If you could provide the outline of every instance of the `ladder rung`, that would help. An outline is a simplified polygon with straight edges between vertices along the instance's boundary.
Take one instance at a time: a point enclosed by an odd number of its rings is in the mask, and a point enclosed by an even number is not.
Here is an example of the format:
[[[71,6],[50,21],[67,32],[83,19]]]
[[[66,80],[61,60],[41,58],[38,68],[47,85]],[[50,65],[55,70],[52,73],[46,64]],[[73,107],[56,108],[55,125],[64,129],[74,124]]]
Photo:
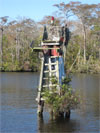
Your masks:
[[[57,65],[57,63],[47,63],[49,64],[45,64],[45,66],[52,65]]]
[[[50,71],[44,71],[44,73],[48,73],[49,72],[54,73],[52,72],[57,72],[57,70],[52,70]]]
[[[52,70],[49,72],[54,73],[52,72],[57,72],[57,70]]]
[[[48,78],[43,78],[43,80],[46,80],[50,78]]]
[[[44,73],[48,73],[49,72],[54,73],[52,72],[57,72],[57,70],[52,70],[50,71],[44,71]]]
[[[48,85],[43,85],[43,87],[48,87],[57,86],[57,84],[52,84]]]
[[[44,73],[48,73],[50,71],[44,71]]]
[[[44,98],[40,98],[39,100],[38,96],[35,100],[37,101],[42,100],[40,101],[44,101]]]
[[[56,79],[56,77],[54,78],[49,78],[51,77],[47,78],[43,78],[43,80],[54,79]]]

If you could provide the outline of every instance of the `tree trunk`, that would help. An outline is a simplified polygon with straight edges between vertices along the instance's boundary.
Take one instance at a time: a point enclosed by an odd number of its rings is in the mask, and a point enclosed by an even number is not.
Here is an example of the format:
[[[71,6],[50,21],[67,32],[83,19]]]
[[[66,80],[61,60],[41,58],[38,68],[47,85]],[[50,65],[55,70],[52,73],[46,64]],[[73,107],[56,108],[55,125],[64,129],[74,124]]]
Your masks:
[[[80,58],[81,48],[79,49],[78,58],[78,70],[79,68],[80,62]]]
[[[16,58],[19,63],[19,39],[18,32],[17,30],[16,37]]]
[[[84,38],[84,64],[86,64],[86,30],[85,26],[83,26]]]
[[[1,38],[1,45],[0,49],[1,57],[1,64],[0,62],[1,66],[1,70],[3,66],[3,28],[0,30],[2,31]]]

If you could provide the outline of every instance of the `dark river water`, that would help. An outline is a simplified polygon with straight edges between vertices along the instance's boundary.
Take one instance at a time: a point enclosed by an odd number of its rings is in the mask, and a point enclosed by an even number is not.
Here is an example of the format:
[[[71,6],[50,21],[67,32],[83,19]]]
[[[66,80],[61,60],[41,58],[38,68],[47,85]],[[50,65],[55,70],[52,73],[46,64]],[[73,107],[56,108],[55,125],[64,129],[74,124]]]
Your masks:
[[[35,100],[35,99],[37,95],[37,90],[39,79],[39,74],[37,73],[0,73],[0,133],[40,133],[44,132],[45,133],[53,133],[53,132],[57,133],[61,133],[66,132],[66,133],[73,132],[78,133],[78,132],[82,133],[87,132],[96,133],[100,132],[100,98],[99,100],[100,93],[100,74],[96,75],[90,74],[92,75],[86,74],[74,74],[72,80],[72,87],[78,90],[79,90],[82,100],[82,104],[79,109],[75,110],[71,110],[71,116],[69,120],[66,120],[62,119],[55,121],[56,120],[51,120],[50,121],[48,112],[44,111],[44,115],[43,119],[40,120],[37,115],[37,104]]]

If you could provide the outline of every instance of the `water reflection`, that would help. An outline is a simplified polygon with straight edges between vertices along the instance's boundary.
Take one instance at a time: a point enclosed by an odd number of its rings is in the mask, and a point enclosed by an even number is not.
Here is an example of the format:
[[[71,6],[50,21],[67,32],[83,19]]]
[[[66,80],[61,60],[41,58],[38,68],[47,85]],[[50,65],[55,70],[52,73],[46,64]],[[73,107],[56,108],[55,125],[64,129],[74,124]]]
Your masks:
[[[0,115],[1,121],[0,119],[1,125],[0,123],[1,129],[2,130],[0,132],[4,132],[8,133],[12,132],[14,133],[27,132],[31,131],[34,132],[37,130],[37,109],[37,104],[35,100],[37,92],[37,86],[39,78],[39,76],[36,72],[36,74],[30,73],[0,73],[0,77],[1,85],[0,83],[1,101]]]
[[[0,87],[2,95],[1,96],[1,103],[4,107],[4,105],[8,105],[18,108],[16,107],[20,108],[18,107],[25,108],[30,108],[30,106],[34,104],[35,106],[36,102],[35,99],[37,91],[36,90],[38,82],[38,74],[33,75],[32,73],[21,73],[23,74],[15,73],[2,73],[1,76],[2,76],[1,81],[1,85]],[[35,92],[34,90],[35,88]]]
[[[63,119],[59,119],[55,121],[49,120],[48,121],[44,119],[41,119],[37,122],[39,123],[39,127],[38,129],[40,133],[45,132],[61,132],[59,133],[66,132],[99,132],[100,130],[100,118],[99,120],[100,114],[100,101],[99,97],[100,93],[100,85],[99,87],[100,79],[100,75],[93,75],[79,74],[75,74],[77,75],[73,75],[72,84],[73,88],[78,89],[82,99],[82,104],[81,102],[80,108],[74,111],[72,111],[71,115],[71,119],[69,120]]]
[[[44,133],[53,132],[51,133],[55,132],[59,133],[58,132],[60,133],[67,132],[75,132],[77,128],[78,131],[78,126],[79,128],[80,124],[78,120],[72,120],[68,119],[60,118],[56,120],[50,120],[50,119],[47,121],[46,121],[42,118],[41,120],[39,117],[38,122],[38,131],[39,133],[43,133],[44,131]]]
[[[37,73],[0,73],[0,92],[1,92],[0,96],[1,102],[1,106],[0,111],[1,111],[0,115],[1,119],[1,125],[0,123],[1,128],[1,132],[5,132],[8,133],[12,132],[17,133],[24,132],[28,133],[39,132],[39,133],[46,132],[55,132],[59,133],[68,132],[99,132],[100,130],[100,126],[99,128],[100,122],[99,116],[100,112],[100,98],[99,100],[100,92],[100,75],[96,75],[78,74],[73,75],[72,84],[73,88],[78,89],[83,100],[82,104],[80,108],[76,110],[72,110],[71,116],[70,120],[61,119],[55,120],[57,121],[51,120],[50,121],[48,112],[44,111],[44,115],[43,119],[39,119],[37,116],[37,104],[35,100],[35,99],[37,95],[37,88],[39,80],[39,74]]]
[[[93,114],[99,116],[100,110],[100,97],[99,99],[100,93],[100,75],[91,75],[81,74],[83,75],[79,74],[77,74],[73,76],[72,84],[73,88],[77,88],[80,92],[80,94],[83,100],[83,106],[84,108],[85,106],[84,111],[88,112],[86,111],[90,112],[89,111],[91,112],[92,110],[92,113],[95,113]]]

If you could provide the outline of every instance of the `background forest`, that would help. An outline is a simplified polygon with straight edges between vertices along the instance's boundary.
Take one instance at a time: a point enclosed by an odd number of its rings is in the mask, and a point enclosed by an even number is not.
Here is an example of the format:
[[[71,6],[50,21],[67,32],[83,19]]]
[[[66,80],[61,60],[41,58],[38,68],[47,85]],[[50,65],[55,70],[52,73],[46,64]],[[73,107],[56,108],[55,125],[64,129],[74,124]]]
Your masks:
[[[53,5],[56,6],[57,10],[54,16],[56,21],[55,20],[56,25],[62,25],[60,26],[67,24],[68,27],[70,32],[70,40],[67,49],[65,64],[65,69],[66,67],[67,72],[85,72],[96,73],[100,73],[100,3],[98,4],[93,4],[89,5],[87,4],[83,4],[80,2],[71,2],[67,4],[63,3]],[[0,71],[39,71],[40,67],[40,61],[38,55],[38,54],[31,50],[30,46],[33,42],[34,47],[40,44],[42,38],[43,32],[43,28],[44,24],[49,24],[51,19],[50,16],[45,16],[41,22],[36,22],[33,20],[29,18],[19,18],[15,20],[10,20],[8,16],[5,16],[0,18]]]

